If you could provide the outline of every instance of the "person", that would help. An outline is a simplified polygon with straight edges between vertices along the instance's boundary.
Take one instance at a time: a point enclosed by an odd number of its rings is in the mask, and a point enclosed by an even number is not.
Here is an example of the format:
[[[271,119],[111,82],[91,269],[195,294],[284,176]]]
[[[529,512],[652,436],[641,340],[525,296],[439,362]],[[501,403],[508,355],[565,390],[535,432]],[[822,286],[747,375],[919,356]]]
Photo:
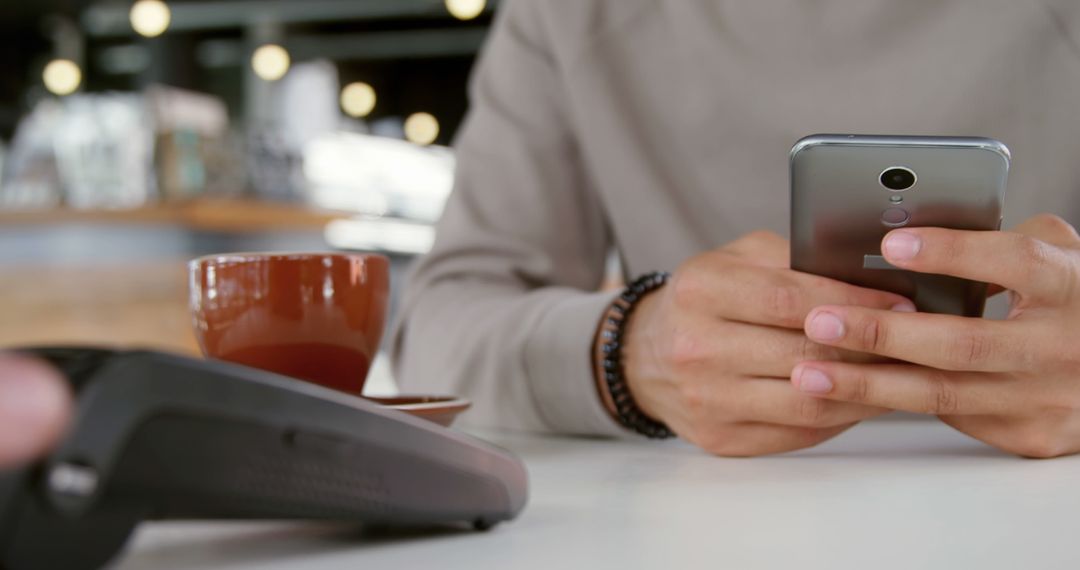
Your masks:
[[[59,440],[68,425],[72,412],[72,396],[66,382],[55,369],[38,360],[11,354],[0,353],[0,470],[16,467],[38,457]]]
[[[397,378],[406,391],[462,393],[474,400],[473,425],[589,435],[628,436],[596,375],[598,338],[618,292],[600,290],[612,252],[629,279],[657,269],[674,273],[666,284],[641,298],[625,327],[623,375],[639,411],[709,452],[721,455],[758,455],[808,447],[835,436],[860,421],[895,409],[931,414],[970,436],[1019,455],[1049,457],[1080,451],[1080,238],[1065,220],[1080,221],[1080,112],[1080,3],[1067,1],[953,0],[762,0],[747,3],[717,0],[509,0],[500,4],[497,21],[472,79],[470,112],[455,142],[458,160],[455,185],[432,250],[413,271],[392,348]],[[910,313],[907,299],[787,270],[787,153],[794,140],[815,132],[988,136],[1007,142],[1015,157],[1006,204],[1006,231],[973,233],[927,228],[894,230],[882,245],[887,260],[906,269],[986,280],[1008,290],[1013,304],[1005,321]],[[49,371],[6,358],[0,367],[0,462],[22,461],[44,450],[63,422],[64,401]],[[34,406],[24,384],[49,395]]]
[[[607,370],[598,353],[619,292],[601,290],[609,258],[616,258],[627,281],[654,270],[672,272],[666,283],[639,298],[621,336],[621,373],[636,414],[717,455],[751,456],[809,447],[827,440],[863,420],[895,409],[937,416],[951,427],[1003,450],[1024,456],[1051,457],[1080,451],[1080,238],[1067,220],[1080,221],[1080,2],[850,0],[730,2],[718,0],[511,0],[503,4],[470,84],[471,109],[456,139],[457,177],[432,250],[413,270],[392,344],[396,375],[406,391],[463,393],[475,402],[469,420],[482,427],[612,436],[633,434],[598,374]],[[1005,231],[967,232],[933,228],[904,228],[890,232],[881,245],[886,260],[901,268],[986,281],[1009,293],[1012,307],[1003,321],[912,312],[909,299],[788,270],[787,157],[794,140],[816,132],[988,136],[1010,145],[1014,159],[1006,202]]]

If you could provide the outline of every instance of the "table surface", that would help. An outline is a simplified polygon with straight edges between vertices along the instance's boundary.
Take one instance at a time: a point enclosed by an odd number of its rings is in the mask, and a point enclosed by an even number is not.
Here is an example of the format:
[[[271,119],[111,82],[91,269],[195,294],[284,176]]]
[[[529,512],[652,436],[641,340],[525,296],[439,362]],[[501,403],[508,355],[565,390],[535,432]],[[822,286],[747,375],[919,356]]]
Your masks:
[[[124,570],[208,568],[229,569],[454,568],[484,569],[572,567],[583,568],[917,568],[1080,568],[1080,457],[1029,461],[997,452],[932,420],[886,419],[868,422],[815,449],[766,458],[732,459],[709,457],[682,442],[612,441],[484,433],[483,437],[516,452],[527,462],[531,479],[531,501],[519,519],[486,532],[436,528],[409,532],[375,531],[340,524],[275,522],[263,523],[173,522],[144,524],[117,567]]]

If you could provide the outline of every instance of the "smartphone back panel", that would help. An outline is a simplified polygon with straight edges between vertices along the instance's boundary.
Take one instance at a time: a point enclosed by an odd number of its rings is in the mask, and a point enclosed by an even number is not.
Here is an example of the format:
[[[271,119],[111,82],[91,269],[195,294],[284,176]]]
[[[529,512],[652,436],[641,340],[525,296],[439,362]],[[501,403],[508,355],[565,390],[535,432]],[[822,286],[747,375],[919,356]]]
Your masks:
[[[913,273],[897,269],[882,260],[880,246],[883,236],[894,228],[931,226],[970,230],[1000,230],[1002,207],[1010,160],[1008,149],[1000,142],[985,138],[845,135],[816,135],[800,140],[792,149],[790,160],[791,186],[791,267],[796,270],[828,277],[862,286],[895,292],[912,299],[920,311],[981,317],[988,285],[953,277]]]

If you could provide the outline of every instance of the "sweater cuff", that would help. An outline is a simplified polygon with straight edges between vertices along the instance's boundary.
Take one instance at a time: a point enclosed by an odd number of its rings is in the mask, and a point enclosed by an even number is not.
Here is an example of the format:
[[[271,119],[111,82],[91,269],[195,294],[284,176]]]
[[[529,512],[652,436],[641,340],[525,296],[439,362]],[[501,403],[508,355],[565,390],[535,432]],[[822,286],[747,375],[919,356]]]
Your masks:
[[[558,432],[583,435],[622,436],[631,433],[613,419],[601,403],[594,377],[593,352],[594,338],[603,314],[619,293],[616,291],[574,295],[563,298],[548,308],[536,325],[525,346],[524,362],[526,373],[541,416],[551,429]]]

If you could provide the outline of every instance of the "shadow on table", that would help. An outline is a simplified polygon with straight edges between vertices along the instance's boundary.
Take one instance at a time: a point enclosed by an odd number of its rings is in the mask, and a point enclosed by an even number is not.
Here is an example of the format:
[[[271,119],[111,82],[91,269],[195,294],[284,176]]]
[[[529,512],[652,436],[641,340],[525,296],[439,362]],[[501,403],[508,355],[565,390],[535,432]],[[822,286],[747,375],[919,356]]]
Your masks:
[[[910,461],[914,458],[927,458],[931,457],[965,459],[984,459],[995,460],[1010,459],[1023,460],[1018,457],[985,445],[960,444],[953,446],[918,447],[916,442],[908,449],[901,449],[894,445],[887,448],[850,448],[842,450],[831,450],[827,448],[811,449],[773,456],[766,456],[762,459],[774,458],[779,459],[800,457],[805,458],[841,460],[856,459],[862,462],[887,460]]]
[[[363,525],[355,523],[237,523],[236,527],[230,527],[228,523],[168,523],[168,528],[150,528],[155,534],[133,552],[120,554],[116,570],[131,570],[145,568],[159,570],[175,570],[235,565],[254,568],[270,562],[283,563],[291,558],[310,557],[372,548],[418,540],[442,539],[478,533],[469,525],[446,525],[403,528]],[[249,528],[253,525],[267,524],[266,528]]]
[[[869,433],[856,428],[816,447],[773,455],[745,458],[722,458],[729,461],[759,461],[801,459],[857,459],[861,461],[880,460],[909,460],[921,458],[988,459],[1020,459],[1015,456],[999,450],[921,416],[895,414],[900,417],[874,421],[877,428],[888,428],[891,433],[885,438],[868,437]],[[646,439],[586,437],[555,434],[481,434],[480,436],[529,459],[532,463],[549,459],[572,461],[579,457],[593,458],[599,455],[609,457],[612,462],[621,463],[649,458],[654,460],[660,456],[673,456],[682,460],[698,457],[715,459],[688,442],[680,440],[650,441]],[[932,428],[936,433],[929,438],[919,429]]]

